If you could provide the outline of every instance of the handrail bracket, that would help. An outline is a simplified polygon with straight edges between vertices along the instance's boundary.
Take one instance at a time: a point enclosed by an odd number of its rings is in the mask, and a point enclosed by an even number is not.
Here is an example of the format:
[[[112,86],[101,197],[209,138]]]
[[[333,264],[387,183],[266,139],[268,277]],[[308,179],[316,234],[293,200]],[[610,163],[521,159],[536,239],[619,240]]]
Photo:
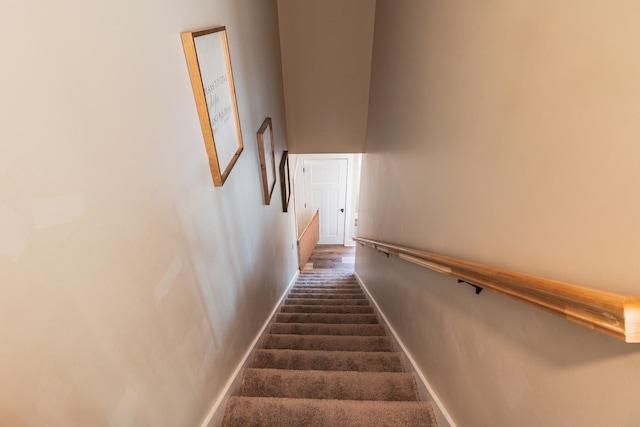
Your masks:
[[[458,279],[458,283],[463,283],[475,288],[475,291],[476,295],[479,295],[482,291],[484,288],[482,287],[469,282],[461,279]]]

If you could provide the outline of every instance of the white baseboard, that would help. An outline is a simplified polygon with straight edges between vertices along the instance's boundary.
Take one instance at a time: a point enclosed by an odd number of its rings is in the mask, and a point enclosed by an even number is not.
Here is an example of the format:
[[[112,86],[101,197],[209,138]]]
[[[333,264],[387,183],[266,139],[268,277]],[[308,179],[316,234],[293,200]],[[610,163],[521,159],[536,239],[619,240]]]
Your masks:
[[[377,303],[368,290],[367,287],[359,275],[355,273],[356,278],[364,289],[368,297],[373,304],[376,312],[383,320],[385,327],[391,335],[395,342],[402,351],[409,364],[408,368],[417,375],[422,383],[418,385],[427,400],[433,403],[434,411],[439,427],[456,427],[455,423],[432,388],[428,381],[416,363],[415,360],[395,331],[382,311]]]
[[[208,414],[202,423],[200,427],[217,427],[221,425],[226,407],[226,404],[230,396],[234,395],[239,389],[243,371],[252,361],[255,350],[261,346],[264,333],[273,321],[276,313],[280,307],[288,292],[298,278],[300,271],[297,269],[295,274],[289,283],[285,291],[258,333],[255,338],[231,376],[217,399],[213,404]]]

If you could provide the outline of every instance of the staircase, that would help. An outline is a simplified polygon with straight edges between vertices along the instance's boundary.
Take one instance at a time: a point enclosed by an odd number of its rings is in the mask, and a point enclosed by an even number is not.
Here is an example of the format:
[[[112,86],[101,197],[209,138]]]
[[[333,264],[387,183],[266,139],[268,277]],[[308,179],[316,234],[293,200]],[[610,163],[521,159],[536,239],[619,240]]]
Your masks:
[[[420,402],[415,377],[405,372],[401,353],[394,352],[392,339],[388,337],[359,285],[352,274],[308,272],[303,271],[264,338],[263,348],[256,351],[252,367],[245,370],[238,396],[232,396],[228,402],[222,427],[347,426],[351,427],[394,426],[403,427],[436,426],[432,406],[427,402]]]

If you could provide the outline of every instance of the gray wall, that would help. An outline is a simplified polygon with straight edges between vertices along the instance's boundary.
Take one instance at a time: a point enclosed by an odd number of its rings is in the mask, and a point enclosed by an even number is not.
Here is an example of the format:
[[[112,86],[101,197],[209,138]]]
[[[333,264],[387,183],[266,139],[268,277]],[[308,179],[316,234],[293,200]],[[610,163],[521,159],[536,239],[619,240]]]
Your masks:
[[[640,201],[636,195],[640,174],[640,121],[636,119],[640,108],[640,26],[640,5],[633,1],[607,2],[500,1],[496,2],[377,0],[367,142],[363,165],[358,234],[487,264],[620,293],[640,295],[637,255],[640,250]],[[454,421],[460,426],[635,425],[639,417],[640,349],[488,292],[476,297],[472,289],[449,278],[359,247],[355,267],[418,363]]]
[[[268,114],[273,118],[277,160],[286,145],[276,1],[227,0],[59,2],[32,1],[0,5],[1,102],[0,151],[0,363],[0,426],[197,426],[205,419],[218,395],[296,271],[294,213],[282,214],[279,190],[268,207],[263,205],[255,132]],[[213,187],[179,33],[215,25],[227,25],[245,149],[223,188]]]
[[[364,150],[368,106],[375,0],[278,0],[279,20],[281,39],[284,86],[289,146],[292,153],[358,153]]]

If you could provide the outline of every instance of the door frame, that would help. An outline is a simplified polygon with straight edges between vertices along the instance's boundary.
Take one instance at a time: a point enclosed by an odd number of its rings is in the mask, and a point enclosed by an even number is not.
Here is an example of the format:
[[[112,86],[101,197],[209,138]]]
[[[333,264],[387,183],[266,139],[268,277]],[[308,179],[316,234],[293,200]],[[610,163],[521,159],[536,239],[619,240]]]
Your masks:
[[[346,194],[347,190],[349,162],[345,158],[311,159],[306,157],[303,161],[305,184],[305,197],[304,201],[307,207],[310,203],[314,210],[319,210],[320,233],[318,245],[344,245],[347,223],[347,217]],[[316,167],[323,171],[323,177],[331,179],[331,183],[316,183],[314,171]],[[322,194],[328,197],[321,196],[317,201],[315,196],[318,189],[323,189]],[[337,173],[328,173],[333,170]],[[333,190],[337,191],[336,195]]]
[[[346,246],[355,246],[355,242],[352,239],[354,229],[357,201],[360,172],[360,154],[347,154],[339,153],[337,154],[301,154],[297,155],[295,170],[293,175],[294,191],[294,205],[298,236],[315,213],[311,211],[311,206],[305,207],[305,182],[303,172],[303,168],[304,160],[316,160],[347,159],[347,174],[345,216],[344,238],[343,243]]]

